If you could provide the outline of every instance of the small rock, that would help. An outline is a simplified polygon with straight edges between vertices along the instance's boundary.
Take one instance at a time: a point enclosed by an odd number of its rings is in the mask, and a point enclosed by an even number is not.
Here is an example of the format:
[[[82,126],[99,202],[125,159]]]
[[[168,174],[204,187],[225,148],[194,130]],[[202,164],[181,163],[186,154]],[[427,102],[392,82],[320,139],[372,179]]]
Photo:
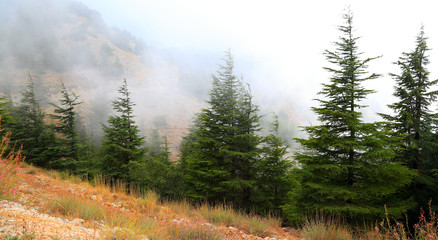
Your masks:
[[[73,220],[72,219],[71,224],[78,226],[79,226],[85,222],[83,219],[82,219],[77,218]]]

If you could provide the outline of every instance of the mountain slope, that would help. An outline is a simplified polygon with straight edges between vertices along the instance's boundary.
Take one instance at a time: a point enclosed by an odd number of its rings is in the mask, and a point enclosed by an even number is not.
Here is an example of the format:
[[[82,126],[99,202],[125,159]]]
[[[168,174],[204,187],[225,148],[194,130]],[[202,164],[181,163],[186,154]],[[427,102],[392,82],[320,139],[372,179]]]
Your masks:
[[[147,193],[142,197],[135,197],[136,192],[128,196],[123,190],[122,184],[112,189],[107,187],[103,181],[96,181],[94,186],[77,178],[53,171],[49,171],[29,166],[19,169],[16,180],[21,179],[20,185],[13,196],[19,201],[0,199],[0,238],[15,236],[20,236],[26,239],[273,239],[298,239],[279,227],[279,222],[275,219],[251,217],[234,213],[230,210],[209,207],[205,205],[194,208],[186,203],[160,203],[154,193]]]

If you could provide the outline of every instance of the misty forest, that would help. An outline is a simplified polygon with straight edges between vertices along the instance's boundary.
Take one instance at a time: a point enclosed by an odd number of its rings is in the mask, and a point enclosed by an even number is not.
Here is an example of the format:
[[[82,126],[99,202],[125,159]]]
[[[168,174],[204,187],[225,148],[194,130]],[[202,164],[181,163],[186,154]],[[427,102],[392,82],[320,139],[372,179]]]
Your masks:
[[[245,77],[245,72],[235,70],[240,61],[231,50],[224,49],[224,54],[195,67],[184,65],[198,56],[159,51],[149,48],[145,41],[124,30],[106,26],[98,13],[75,1],[20,1],[9,2],[8,11],[0,9],[0,99],[1,135],[11,132],[10,148],[19,148],[27,164],[70,173],[92,182],[96,176],[102,176],[114,184],[121,181],[127,184],[127,192],[133,187],[155,191],[163,201],[188,201],[192,203],[226,204],[242,212],[278,216],[289,226],[299,225],[313,214],[321,212],[329,216],[336,216],[353,225],[374,223],[389,215],[395,219],[409,219],[410,223],[416,223],[422,210],[437,211],[438,185],[437,80],[428,78],[429,50],[426,26],[418,29],[418,34],[412,37],[412,44],[399,49],[399,58],[392,61],[398,70],[387,76],[394,80],[393,95],[395,101],[386,103],[390,112],[378,112],[379,121],[370,121],[362,115],[369,107],[365,102],[375,91],[365,83],[384,77],[367,69],[381,56],[369,56],[361,50],[360,37],[355,34],[354,13],[346,9],[338,21],[337,39],[327,39],[333,43],[321,56],[325,61],[324,69],[328,77],[318,89],[312,89],[317,96],[310,111],[318,120],[300,127],[292,109],[276,104],[270,104],[257,95],[259,86]],[[34,14],[39,9],[46,14]],[[292,94],[288,99],[298,101]]]

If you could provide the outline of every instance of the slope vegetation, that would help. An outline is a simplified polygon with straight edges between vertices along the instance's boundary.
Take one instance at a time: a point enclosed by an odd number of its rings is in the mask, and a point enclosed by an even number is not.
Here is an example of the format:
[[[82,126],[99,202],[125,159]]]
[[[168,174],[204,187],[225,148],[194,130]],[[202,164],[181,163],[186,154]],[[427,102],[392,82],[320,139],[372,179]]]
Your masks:
[[[280,221],[275,218],[261,218],[257,216],[250,216],[238,213],[225,206],[212,207],[207,205],[201,205],[194,207],[186,202],[160,202],[156,194],[152,192],[141,193],[135,189],[130,189],[131,194],[126,194],[124,185],[119,182],[107,183],[101,178],[97,178],[93,184],[70,175],[54,171],[49,171],[26,165],[17,169],[13,177],[9,177],[9,182],[16,181],[17,187],[13,189],[12,194],[0,195],[0,221],[0,239],[16,236],[20,239],[297,239],[280,226]],[[2,162],[3,169],[7,166]]]

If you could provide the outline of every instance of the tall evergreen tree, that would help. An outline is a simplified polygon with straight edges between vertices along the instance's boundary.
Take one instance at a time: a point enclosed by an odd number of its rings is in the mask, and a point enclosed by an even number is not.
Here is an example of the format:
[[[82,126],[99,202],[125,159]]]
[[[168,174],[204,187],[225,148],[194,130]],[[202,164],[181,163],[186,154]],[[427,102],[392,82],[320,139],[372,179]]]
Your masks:
[[[395,154],[393,149],[398,146],[398,139],[390,137],[388,131],[381,127],[382,123],[364,123],[361,119],[362,114],[359,109],[366,107],[359,102],[374,91],[365,89],[361,84],[365,81],[377,78],[379,74],[369,74],[366,70],[367,64],[375,58],[368,58],[362,60],[358,51],[357,42],[358,38],[353,35],[353,17],[351,12],[347,12],[344,16],[346,22],[338,28],[342,34],[335,44],[337,50],[324,52],[326,59],[336,67],[324,68],[332,74],[329,84],[323,84],[323,90],[318,93],[326,98],[317,100],[321,106],[311,108],[318,116],[321,125],[316,126],[304,127],[309,139],[295,139],[303,146],[304,150],[295,156],[302,168],[300,178],[299,199],[294,199],[296,205],[286,210],[290,213],[299,213],[322,211],[328,214],[340,215],[348,219],[356,219],[361,221],[375,217],[384,212],[383,205],[387,204],[389,211],[393,214],[400,215],[413,205],[408,202],[394,198],[394,194],[411,181],[413,174],[409,169],[394,161]]]
[[[10,129],[13,131],[12,140],[17,141],[19,145],[22,145],[22,154],[26,157],[26,161],[33,164],[44,167],[48,167],[50,163],[57,155],[51,150],[55,145],[55,135],[52,126],[45,124],[44,120],[46,116],[40,106],[34,90],[34,82],[30,72],[28,75],[28,81],[25,89],[22,93],[22,97],[21,102],[18,106],[14,106],[11,110],[11,114],[15,120],[14,124],[10,124]]]
[[[433,192],[437,193],[436,189],[436,181],[432,177],[431,170],[438,168],[436,155],[438,146],[438,143],[433,140],[433,136],[436,131],[436,126],[437,116],[430,111],[431,105],[436,102],[438,91],[430,89],[437,85],[438,80],[429,80],[429,71],[425,68],[429,63],[429,58],[427,54],[428,49],[423,27],[422,26],[420,32],[416,38],[416,47],[410,52],[403,54],[395,64],[400,67],[401,74],[390,74],[396,81],[394,96],[398,98],[398,102],[388,105],[395,113],[395,115],[385,114],[380,115],[389,121],[393,130],[396,134],[404,136],[403,141],[404,148],[400,149],[398,158],[406,166],[417,171],[420,175],[411,186],[408,194],[415,197],[416,201],[423,207],[427,207],[427,203],[432,197]]]
[[[103,126],[104,134],[102,145],[102,170],[104,175],[117,179],[129,181],[129,166],[130,162],[140,162],[145,158],[144,138],[139,135],[139,129],[134,120],[133,111],[133,106],[136,105],[132,102],[128,88],[126,79],[124,79],[122,85],[118,91],[122,95],[112,102],[113,108],[120,115],[110,116],[106,125]]]
[[[259,116],[257,115],[258,107],[252,103],[252,97],[249,91],[233,73],[234,64],[231,54],[227,52],[224,66],[220,66],[217,76],[213,75],[212,87],[210,94],[209,107],[204,109],[198,114],[196,119],[197,123],[192,133],[196,139],[184,160],[186,165],[185,178],[188,185],[188,194],[190,198],[201,200],[208,200],[212,202],[225,200],[233,203],[237,207],[247,208],[251,206],[251,196],[255,181],[254,165],[258,155],[260,139],[257,135],[259,128]]]
[[[58,161],[52,163],[52,167],[66,170],[76,172],[78,166],[80,146],[80,143],[76,127],[77,119],[76,106],[82,103],[78,101],[78,96],[74,93],[70,93],[66,88],[63,82],[61,80],[61,90],[60,90],[62,97],[60,100],[60,105],[52,104],[55,108],[52,116],[56,121],[54,131],[60,135],[58,142],[57,151],[60,158]]]

